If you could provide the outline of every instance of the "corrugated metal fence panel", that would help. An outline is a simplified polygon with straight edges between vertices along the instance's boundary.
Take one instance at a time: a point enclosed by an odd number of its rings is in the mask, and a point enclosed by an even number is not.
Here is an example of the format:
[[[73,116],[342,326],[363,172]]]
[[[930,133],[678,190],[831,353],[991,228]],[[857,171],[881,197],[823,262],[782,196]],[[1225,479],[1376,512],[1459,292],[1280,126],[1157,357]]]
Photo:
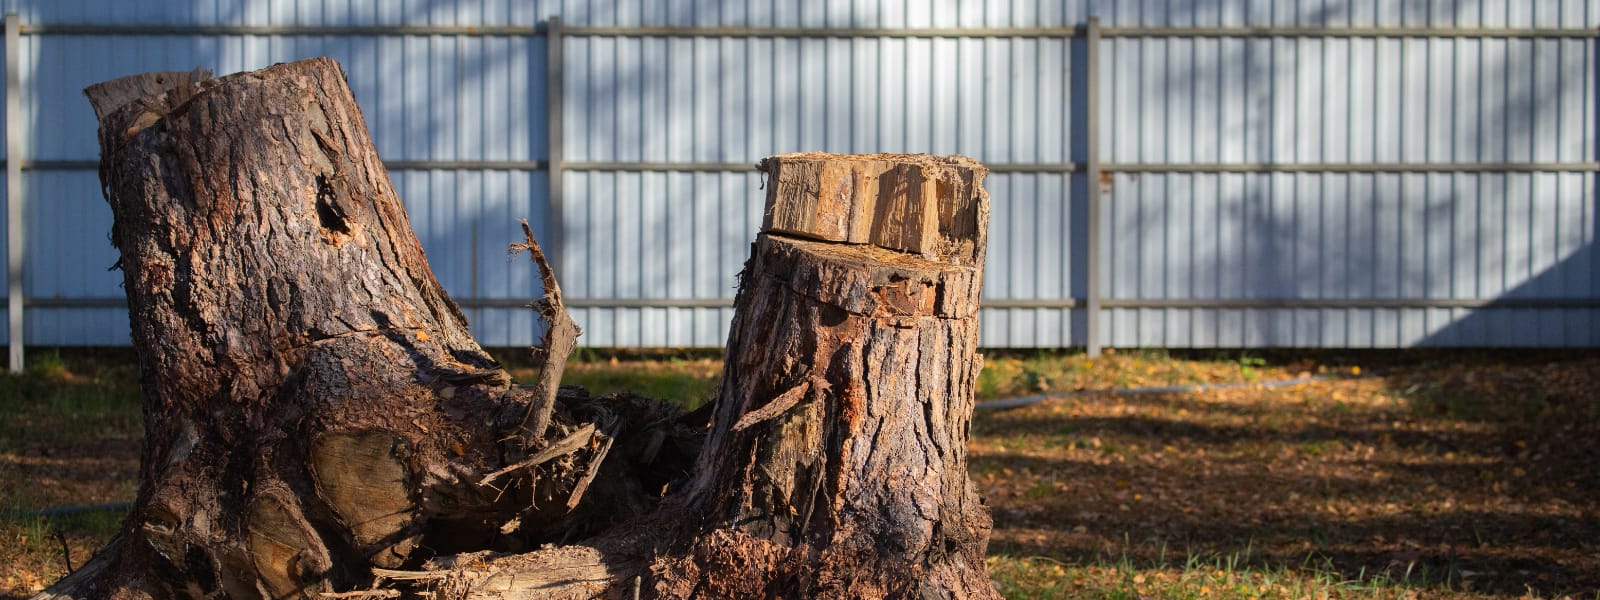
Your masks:
[[[566,42],[566,159],[581,162],[750,162],[767,154],[791,151],[962,153],[994,162],[1059,163],[1069,160],[1076,124],[1070,94],[1072,43],[1063,39],[837,39],[633,38],[582,36]],[[764,196],[756,174],[659,174],[585,172],[567,174],[568,296],[601,298],[682,298],[678,271],[634,260],[638,252],[667,261],[676,247],[694,247],[691,299],[729,298],[758,221]],[[1071,252],[1083,229],[1081,192],[1070,196],[1063,175],[995,173],[987,180],[997,207],[986,298],[1052,301],[1083,294],[1083,282],[1071,267]],[[694,315],[689,339],[649,324],[635,334],[628,326],[642,321],[636,309],[591,309],[586,343],[602,345],[717,345],[725,336],[726,310],[714,334]],[[1007,344],[1063,346],[1073,343],[1072,320],[1062,308],[989,311],[988,342]],[[700,251],[699,240],[713,240],[720,255]],[[720,186],[701,182],[719,178]]]
[[[1101,54],[1102,156],[1111,163],[1591,163],[1596,160],[1594,40],[1506,38],[1261,38],[1125,37],[1107,40]],[[1596,225],[1594,175],[1585,173],[1237,174],[1116,174],[1106,201],[1105,292],[1111,300],[1234,299],[1378,299],[1459,300],[1595,298],[1600,292],[1592,256]],[[1215,309],[1112,308],[1101,317],[1111,346],[1308,346],[1339,347],[1595,345],[1600,342],[1591,308]],[[1600,7],[1590,0],[1561,2],[1228,4],[1186,15],[1130,4],[1109,15],[1107,25],[1314,25],[1397,27],[1596,27]]]
[[[566,157],[568,161],[751,162],[770,154],[795,151],[964,153],[992,162],[1060,162],[1068,160],[1072,140],[1069,43],[1060,39],[929,39],[873,38],[848,39],[692,38],[581,36],[566,41]]]
[[[560,14],[567,23],[575,25],[612,26],[788,27],[883,28],[974,27],[1049,27],[1079,24],[1087,14],[1087,3],[1079,0],[1025,0],[1014,2],[974,0],[829,0],[806,2],[779,0],[621,0],[609,2],[594,2],[587,0],[564,0]],[[1102,5],[1113,5],[1115,0],[1100,0]]]
[[[716,300],[734,297],[738,274],[748,253],[751,234],[761,223],[761,203],[748,200],[759,194],[759,178],[753,173],[580,172],[567,174],[566,245],[569,257],[562,281],[563,292],[571,298],[624,299]],[[584,328],[583,344],[606,346],[717,346],[723,342],[732,311],[724,308],[630,308],[592,307],[573,309],[573,316]]]
[[[991,228],[985,277],[985,300],[992,302],[1017,301],[1061,301],[1083,296],[1086,284],[1079,257],[1087,256],[1085,243],[1086,207],[1082,176],[1067,178],[1056,174],[1006,173],[990,175],[986,185],[992,200]],[[1083,311],[1051,307],[985,308],[981,325],[982,343],[987,346],[1064,347],[1083,343]]]
[[[1064,162],[1070,160],[1074,127],[1068,80],[1077,75],[1065,39],[797,39],[580,37],[567,42],[567,159],[577,161],[641,161],[752,162],[764,155],[791,151],[959,153],[1001,162]],[[654,2],[635,0],[611,3],[568,2],[561,17],[572,26],[852,27],[856,28],[1062,26],[1082,22],[1083,7],[1077,2],[997,3],[970,0],[926,5],[915,2]],[[995,234],[985,292],[988,298],[1057,299],[1083,293],[1067,254],[1082,227],[1081,199],[1073,210],[1060,175],[993,174],[987,182],[997,203],[1017,210],[995,209]],[[665,234],[669,244],[694,246],[693,298],[730,298],[764,199],[755,176],[695,174],[688,196],[666,187],[668,206],[700,215]],[[675,278],[661,281],[654,270],[635,273],[632,260],[616,260],[613,253],[632,254],[632,246],[611,247],[617,226],[595,216],[616,214],[607,196],[622,188],[627,199],[639,174],[569,174],[568,203],[600,205],[568,209],[573,256],[588,258],[577,270],[590,288],[568,287],[569,295],[603,297],[613,293],[679,298]],[[1062,346],[1072,334],[1071,321],[1060,308],[985,311],[985,343]],[[639,318],[626,309],[590,309],[586,344],[635,344],[622,325]],[[731,310],[695,309],[690,345],[721,345]],[[646,345],[678,345],[685,338],[647,328],[637,337]],[[698,181],[721,178],[722,190],[703,189]],[[1013,183],[1031,195],[1008,194]],[[662,193],[645,183],[644,194]],[[1013,227],[1017,235],[997,233]]]
[[[746,163],[785,150],[962,153],[990,163],[1084,163],[1084,38],[781,38],[576,35],[565,38],[565,161]],[[1102,287],[1110,301],[1182,300],[1595,298],[1595,175],[1583,173],[1303,174],[1113,174],[1104,188]],[[1109,163],[1593,162],[1596,158],[1594,40],[1508,38],[1205,38],[1107,37],[1100,46],[1101,159]],[[325,53],[342,61],[384,159],[525,161],[546,159],[545,37],[495,35],[25,35],[31,159],[94,159],[93,119],[79,91],[86,84],[135,71],[206,66],[222,74]],[[915,28],[1078,26],[1098,14],[1105,26],[1600,27],[1595,0],[1450,2],[1187,0],[1030,2],[838,0],[823,2],[648,1],[284,1],[161,3],[7,0],[27,23],[289,26],[409,25],[534,26],[557,14],[571,27],[673,26]],[[566,296],[613,303],[634,299],[712,303],[730,297],[762,204],[761,182],[755,174],[589,169],[564,173]],[[1100,323],[1110,345],[1215,346],[1600,345],[1593,309],[1338,308],[1332,309],[1108,308]],[[526,260],[504,258],[523,215],[549,240],[545,170],[393,170],[392,175],[436,272],[489,346],[530,344],[539,329],[527,310],[481,305],[534,296],[538,285]],[[985,299],[1004,308],[984,309],[984,345],[1021,347],[1083,345],[1088,183],[1082,174],[995,173],[988,179],[995,206]],[[719,345],[732,312],[724,307],[597,307],[574,310],[592,345]],[[29,293],[35,297],[119,297],[118,274],[98,271],[115,256],[96,234],[40,236],[31,248]],[[33,227],[102,227],[107,215],[92,172],[30,173]],[[39,308],[28,315],[38,343],[121,343],[127,336],[119,311]]]
[[[34,123],[29,136],[30,160],[96,160],[95,121],[80,89],[92,83],[135,72],[205,68],[226,74],[313,56],[330,55],[342,63],[381,156],[387,161],[528,161],[547,157],[544,38],[533,36],[382,35],[378,36],[235,35],[51,35],[24,35],[24,109]],[[528,217],[546,237],[547,175],[541,170],[390,170],[437,275],[455,297],[463,300],[481,342],[492,345],[531,345],[539,329],[526,308],[471,308],[475,299],[527,299],[539,291],[529,263],[506,259],[506,244],[521,238],[516,219]],[[22,7],[33,23],[257,25],[436,24],[536,24],[544,19],[533,4],[507,2],[493,11],[441,10],[433,4],[352,3],[342,7],[325,7],[318,3],[209,3],[188,7],[166,3],[138,3],[60,2]],[[116,258],[105,238],[110,219],[92,170],[32,172],[28,177],[30,222],[39,231],[85,233],[39,236],[30,240],[27,290],[30,298],[121,298],[120,274],[103,272]],[[125,310],[36,308],[27,312],[30,344],[121,344],[128,340]]]
[[[121,297],[122,273],[111,269],[118,257],[108,238],[112,223],[111,213],[100,192],[96,175],[58,171],[24,171],[25,197],[36,200],[28,205],[28,253],[24,269],[26,298],[37,300]],[[129,343],[128,314],[124,308],[75,308],[34,306],[24,311],[27,340],[40,345],[73,345],[87,343],[117,345]]]
[[[958,154],[1006,162],[1067,162],[1070,158],[1070,46],[1073,42],[1027,38],[662,38],[576,37],[566,42],[566,159],[575,162],[753,162],[764,155],[805,150]],[[568,295],[595,298],[731,298],[765,198],[754,173],[708,174],[572,173],[566,180],[568,242],[575,262],[568,263]],[[1082,21],[1077,3],[1041,2],[1012,5],[978,2],[937,2],[931,10],[916,2],[630,2],[567,2],[561,18],[571,26],[830,27],[947,27],[1064,26]],[[726,337],[729,309],[586,309],[573,315],[586,325],[586,345],[719,346]],[[986,298],[1069,298],[1070,257],[1063,252],[1070,230],[1042,226],[1045,238],[1017,237],[989,255],[1012,253],[1017,292],[991,269]],[[1057,174],[991,174],[992,191],[1020,178],[1035,198],[994,193],[995,203],[1012,203],[1066,226],[1068,197]],[[998,313],[1020,328],[1038,328],[1049,346],[1063,346],[1070,331],[1061,309]],[[678,281],[679,245],[692,245],[688,291]],[[644,221],[631,224],[635,193],[667,208],[640,211]],[[666,226],[660,237],[642,237],[638,246],[617,236]],[[659,262],[634,274],[635,252]],[[644,315],[666,311],[666,331]],[[1006,336],[993,336],[998,326],[987,326],[986,341],[1005,342]],[[995,227],[1014,213],[996,210]],[[1054,259],[1037,248],[1056,248]],[[672,311],[687,322],[674,326]],[[683,184],[652,184],[663,179]]]
[[[1114,262],[1107,292],[1115,299],[1375,299],[1464,300],[1592,298],[1597,294],[1594,263],[1594,175],[1586,174],[1190,174],[1118,176],[1110,200],[1108,253]],[[1359,309],[1283,310],[1135,309],[1108,310],[1111,344],[1123,346],[1247,346],[1396,347],[1416,345],[1595,345],[1592,309]]]
[[[102,0],[10,0],[4,3],[8,11],[18,12],[28,23],[147,25],[293,25],[324,26],[365,25],[507,25],[532,26],[541,23],[548,16],[559,12],[554,3],[537,0],[483,0],[472,2],[429,0],[197,0],[186,2],[121,2]]]
[[[422,244],[433,272],[453,298],[461,302],[475,336],[485,345],[504,346],[531,345],[541,330],[531,309],[514,306],[477,307],[472,300],[529,300],[539,289],[536,271],[526,256],[509,256],[508,243],[522,239],[519,218],[528,218],[532,224],[543,222],[546,213],[544,197],[548,186],[545,172],[442,170],[391,171],[391,177],[409,215],[412,227]]]

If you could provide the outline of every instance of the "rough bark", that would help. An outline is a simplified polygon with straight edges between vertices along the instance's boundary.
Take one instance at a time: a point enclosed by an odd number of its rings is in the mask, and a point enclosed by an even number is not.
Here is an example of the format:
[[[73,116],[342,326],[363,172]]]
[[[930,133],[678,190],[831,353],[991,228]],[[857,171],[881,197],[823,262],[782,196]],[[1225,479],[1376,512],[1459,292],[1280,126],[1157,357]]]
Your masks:
[[[720,393],[708,410],[684,415],[662,402],[631,396],[594,397],[559,384],[560,368],[579,330],[561,307],[559,287],[531,234],[513,249],[530,250],[546,291],[535,307],[549,322],[542,373],[532,387],[517,386],[467,332],[466,319],[433,277],[335,62],[317,58],[217,79],[197,73],[154,73],[101,84],[88,91],[101,122],[102,178],[113,212],[141,377],[147,428],[139,498],[119,536],[88,564],[40,597],[192,598],[347,597],[362,591],[452,598],[737,597],[994,597],[982,562],[990,521],[965,475],[967,428],[977,371],[977,308],[988,214],[982,166],[961,157],[784,155],[762,163],[771,181],[767,223],[744,270]]]
[[[700,573],[699,592],[714,596],[894,597],[959,598],[994,596],[982,561],[991,522],[966,474],[966,442],[975,383],[983,361],[977,351],[977,319],[988,203],[980,182],[987,171],[970,159],[895,155],[844,157],[810,154],[777,156],[765,162],[773,183],[767,209],[769,224],[812,189],[835,190],[834,204],[869,211],[877,223],[899,223],[890,237],[875,225],[866,244],[856,244],[852,230],[809,229],[810,240],[772,231],[759,235],[743,275],[715,417],[686,502],[705,518],[692,557],[663,561],[667,573]],[[814,185],[837,170],[859,179],[915,181],[926,194],[908,203],[904,186]],[[819,165],[797,178],[784,173],[795,163]],[[763,566],[741,574],[743,560]],[[914,248],[903,240],[932,240]],[[737,556],[731,563],[704,559]]]
[[[371,584],[373,568],[412,567],[440,553],[478,549],[516,550],[592,530],[651,508],[660,470],[686,466],[693,450],[655,449],[643,463],[643,446],[614,443],[623,430],[643,442],[676,431],[672,407],[638,398],[598,402],[570,389],[557,409],[554,390],[520,388],[469,335],[466,320],[431,272],[336,63],[316,58],[215,80],[195,74],[153,73],[100,84],[87,91],[101,120],[102,180],[115,217],[112,240],[118,249],[141,374],[146,430],[139,497],[120,535],[95,561],[46,593],[82,597],[309,597]],[[484,476],[581,431],[583,440],[566,451],[484,482]],[[516,435],[530,413],[549,424],[543,435]]]

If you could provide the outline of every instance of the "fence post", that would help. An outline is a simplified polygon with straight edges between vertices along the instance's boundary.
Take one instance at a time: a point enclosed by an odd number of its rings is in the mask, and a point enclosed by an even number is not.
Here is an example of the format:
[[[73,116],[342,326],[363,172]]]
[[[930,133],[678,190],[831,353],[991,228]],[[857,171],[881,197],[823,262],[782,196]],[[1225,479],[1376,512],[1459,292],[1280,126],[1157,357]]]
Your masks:
[[[18,14],[8,13],[5,17],[6,121],[6,204],[7,208],[8,324],[9,364],[10,372],[21,373],[24,367],[23,271],[25,254],[25,229],[22,190],[23,134],[20,92],[20,26]]]
[[[564,84],[562,42],[562,29],[559,17],[551,16],[547,20],[546,35],[546,69],[548,157],[547,173],[548,181],[548,244],[555,272],[566,273],[566,253],[564,229],[564,202],[563,193],[564,155],[563,108]]]
[[[1101,308],[1100,263],[1101,256],[1100,245],[1101,164],[1099,153],[1099,65],[1100,26],[1098,17],[1089,17],[1087,24],[1086,47],[1085,98],[1087,189],[1086,245],[1087,249],[1086,280],[1086,355],[1097,358],[1101,352],[1100,318]]]

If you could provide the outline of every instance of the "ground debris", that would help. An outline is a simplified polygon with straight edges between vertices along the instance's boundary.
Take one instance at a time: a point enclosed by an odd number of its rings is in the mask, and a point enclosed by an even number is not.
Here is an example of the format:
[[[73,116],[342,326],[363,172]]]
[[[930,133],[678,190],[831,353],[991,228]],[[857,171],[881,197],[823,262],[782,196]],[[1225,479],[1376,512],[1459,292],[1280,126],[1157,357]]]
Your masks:
[[[979,386],[987,399],[1036,391],[1041,377],[1054,389],[1262,380],[1312,373],[1362,376],[1286,389],[1120,398],[1097,396],[978,416],[973,425],[972,478],[995,513],[990,572],[1015,597],[1147,596],[1180,597],[1367,597],[1592,597],[1600,582],[1600,480],[1593,473],[1600,451],[1600,357],[1545,353],[1408,353],[1338,358],[1308,353],[1253,361],[1234,355],[1172,356],[1162,352],[1125,352],[1090,360],[1079,354],[991,355]],[[82,359],[68,355],[63,367],[5,381],[8,403],[0,409],[0,505],[28,509],[127,500],[134,493],[139,426],[133,357]],[[65,573],[53,527],[64,531],[76,564],[116,532],[121,513],[101,511],[48,518],[7,517],[0,524],[1,597],[28,596]],[[698,403],[715,381],[718,362],[699,356],[622,356],[570,362],[568,381],[582,381],[599,394],[629,387]]]

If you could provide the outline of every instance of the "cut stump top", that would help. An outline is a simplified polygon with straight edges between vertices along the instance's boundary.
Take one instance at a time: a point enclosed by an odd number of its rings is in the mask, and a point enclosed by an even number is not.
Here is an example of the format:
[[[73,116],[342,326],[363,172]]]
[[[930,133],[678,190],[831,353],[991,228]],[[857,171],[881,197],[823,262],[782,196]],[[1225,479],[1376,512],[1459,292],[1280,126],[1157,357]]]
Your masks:
[[[979,265],[983,260],[989,205],[981,182],[988,170],[975,160],[962,156],[937,157],[925,154],[888,154],[846,155],[808,152],[777,155],[763,160],[759,168],[769,177],[763,231],[828,241],[870,245],[916,254],[926,259],[961,265]]]

